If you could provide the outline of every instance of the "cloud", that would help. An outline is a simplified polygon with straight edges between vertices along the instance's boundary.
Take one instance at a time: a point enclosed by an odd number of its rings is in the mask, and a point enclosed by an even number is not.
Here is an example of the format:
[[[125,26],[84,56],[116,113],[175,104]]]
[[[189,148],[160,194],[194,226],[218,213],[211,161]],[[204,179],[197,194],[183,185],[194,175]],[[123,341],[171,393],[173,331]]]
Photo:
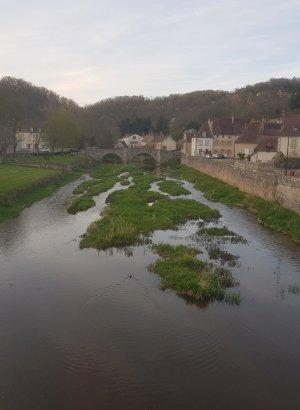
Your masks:
[[[136,0],[86,1],[29,1],[25,3],[4,1],[5,13],[0,14],[0,74],[21,77],[35,84],[45,86],[85,104],[116,95],[127,94],[163,95],[205,88],[232,89],[244,84],[267,79],[277,73],[281,76],[297,76],[300,58],[296,52],[300,41],[298,18],[300,11],[300,3],[296,0],[285,1],[269,0],[241,4],[240,0],[215,0],[212,4],[209,0],[163,1],[141,2]]]

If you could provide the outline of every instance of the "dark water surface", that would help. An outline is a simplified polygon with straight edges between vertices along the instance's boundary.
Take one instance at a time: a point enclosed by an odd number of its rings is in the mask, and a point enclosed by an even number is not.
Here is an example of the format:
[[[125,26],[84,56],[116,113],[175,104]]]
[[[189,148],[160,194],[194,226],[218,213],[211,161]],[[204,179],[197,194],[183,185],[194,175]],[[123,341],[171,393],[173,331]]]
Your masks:
[[[77,182],[64,187],[51,197],[34,204],[17,218],[0,224],[0,410],[150,409],[300,409],[300,296],[288,292],[289,285],[300,284],[300,249],[283,236],[258,225],[253,216],[245,211],[209,202],[187,184],[193,197],[219,209],[222,215],[222,223],[248,240],[248,245],[230,245],[226,249],[241,256],[238,266],[232,270],[240,283],[238,289],[242,298],[241,306],[232,306],[222,303],[211,303],[205,310],[187,303],[173,292],[160,290],[158,276],[148,271],[146,266],[156,259],[148,246],[134,247],[132,258],[119,251],[107,252],[79,249],[79,237],[91,222],[97,219],[108,193],[100,194],[95,208],[76,215],[68,215],[66,209],[72,198],[72,191]],[[152,238],[154,242],[193,243],[192,236],[197,230],[196,223],[189,223],[177,231],[157,231]]]

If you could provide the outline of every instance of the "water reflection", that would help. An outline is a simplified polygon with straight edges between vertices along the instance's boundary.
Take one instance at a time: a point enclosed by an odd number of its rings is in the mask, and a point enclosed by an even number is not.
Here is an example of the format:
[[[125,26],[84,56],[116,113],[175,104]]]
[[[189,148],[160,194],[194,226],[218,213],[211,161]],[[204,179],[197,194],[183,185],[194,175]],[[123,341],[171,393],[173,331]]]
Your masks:
[[[99,217],[108,193],[99,195],[94,208],[76,215],[68,215],[66,209],[72,198],[72,189],[77,184],[73,183],[61,189],[52,197],[35,204],[16,218],[0,225],[0,361],[0,408],[7,409],[142,409],[167,408],[182,409],[214,408],[275,409],[299,408],[298,382],[300,378],[300,336],[299,319],[300,297],[288,292],[289,286],[300,282],[300,250],[286,238],[257,224],[254,217],[245,211],[209,202],[187,182],[185,186],[192,192],[189,196],[218,209],[222,215],[221,223],[248,240],[246,245],[226,243],[226,250],[240,256],[239,265],[231,269],[239,282],[242,302],[239,308],[220,303],[210,304],[208,308],[191,305],[171,291],[161,291],[158,276],[148,271],[147,266],[156,260],[149,246],[139,246],[124,250],[97,251],[93,249],[79,250],[80,235],[85,232],[88,225]],[[156,231],[152,238],[153,243],[163,242],[192,244],[199,225],[191,222],[175,230]]]

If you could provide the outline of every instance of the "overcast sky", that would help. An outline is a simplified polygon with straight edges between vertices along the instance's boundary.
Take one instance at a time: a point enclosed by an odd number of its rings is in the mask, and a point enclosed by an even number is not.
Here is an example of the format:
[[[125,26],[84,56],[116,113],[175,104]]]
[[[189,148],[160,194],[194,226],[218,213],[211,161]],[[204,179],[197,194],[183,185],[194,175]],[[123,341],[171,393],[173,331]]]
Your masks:
[[[0,78],[7,75],[25,79],[36,85],[46,87],[60,94],[73,99],[81,105],[93,103],[101,99],[119,95],[143,95],[151,97],[207,89],[217,89],[232,90],[241,86],[267,80],[272,77],[300,77],[300,0],[151,0],[71,0],[0,0]]]

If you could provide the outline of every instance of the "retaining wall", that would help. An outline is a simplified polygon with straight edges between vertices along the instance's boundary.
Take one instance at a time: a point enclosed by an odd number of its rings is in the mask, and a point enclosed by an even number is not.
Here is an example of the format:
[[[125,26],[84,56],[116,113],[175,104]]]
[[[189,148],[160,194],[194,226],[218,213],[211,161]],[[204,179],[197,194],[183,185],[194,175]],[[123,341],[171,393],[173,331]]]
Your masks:
[[[266,172],[256,169],[252,169],[242,168],[227,161],[197,158],[182,156],[182,163],[236,187],[241,191],[268,200],[277,202],[282,206],[295,212],[300,214],[300,179]]]

